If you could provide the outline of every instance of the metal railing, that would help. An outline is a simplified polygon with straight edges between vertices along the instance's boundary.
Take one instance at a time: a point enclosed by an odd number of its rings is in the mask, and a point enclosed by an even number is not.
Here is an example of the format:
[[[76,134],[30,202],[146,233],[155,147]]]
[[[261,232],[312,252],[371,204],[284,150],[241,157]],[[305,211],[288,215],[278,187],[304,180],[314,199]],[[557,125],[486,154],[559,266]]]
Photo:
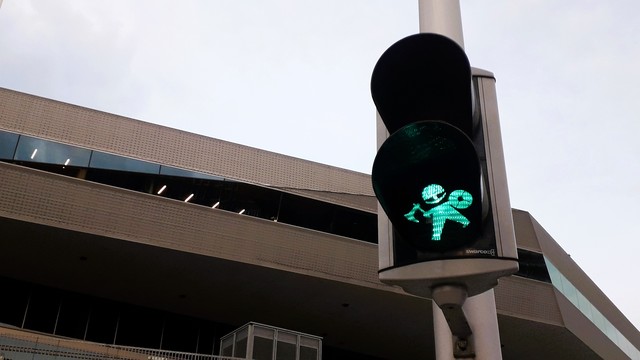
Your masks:
[[[172,351],[104,344],[55,337],[43,334],[30,332],[19,329],[9,328],[0,326],[0,360],[60,360],[75,359],[98,360],[241,360],[240,358]]]

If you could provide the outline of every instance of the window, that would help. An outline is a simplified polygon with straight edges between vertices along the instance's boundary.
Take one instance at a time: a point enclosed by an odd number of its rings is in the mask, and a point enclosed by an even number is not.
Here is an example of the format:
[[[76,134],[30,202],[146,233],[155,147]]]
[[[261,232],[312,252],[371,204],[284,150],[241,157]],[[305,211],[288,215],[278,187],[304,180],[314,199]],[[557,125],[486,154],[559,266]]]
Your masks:
[[[144,161],[111,154],[97,151],[93,151],[93,153],[89,167],[93,168],[115,170],[143,173],[159,174],[160,170],[160,165]]]
[[[540,253],[521,249],[517,249],[518,257],[519,269],[516,275],[527,278],[550,283],[551,279],[544,260],[544,256]]]
[[[160,174],[163,175],[182,177],[203,179],[216,180],[224,180],[223,178],[198,172],[187,170],[182,169],[169,166],[161,165],[160,168]]]
[[[320,345],[319,340],[302,337],[300,339],[300,360],[319,360],[319,351]]]
[[[198,343],[199,329],[199,324],[197,320],[183,316],[168,314],[165,320],[162,335],[162,340],[161,349],[168,350],[186,352],[196,352]]]
[[[297,336],[293,334],[290,334],[279,330],[277,337],[277,341],[276,360],[296,360],[296,344]]]
[[[235,337],[234,357],[242,358],[246,357],[247,352],[248,340],[248,329],[246,328],[237,333]]]
[[[45,288],[34,288],[31,294],[29,301],[24,324],[24,328],[25,328],[48,333],[53,333],[56,325],[60,304],[60,296],[57,291]]]
[[[118,323],[118,317],[119,309],[115,304],[107,301],[101,301],[97,300],[92,304],[90,313],[86,336],[85,340],[102,343],[113,344],[115,339],[116,330]]]
[[[274,335],[274,331],[275,330],[256,326],[254,329],[253,352],[253,358],[256,360],[272,360],[273,356]]]
[[[20,136],[14,158],[16,160],[30,162],[54,164],[64,166],[87,167],[92,152],[89,150],[45,140],[26,136]]]
[[[21,327],[25,314],[28,305],[31,288],[28,284],[10,279],[0,277],[0,287],[2,290],[2,306],[0,306],[0,323],[4,323],[18,327]]]
[[[78,339],[82,339],[84,338],[91,308],[85,297],[73,294],[64,294],[62,298],[58,320],[56,325],[55,334]]]
[[[16,147],[18,141],[19,135],[2,131],[0,131],[0,159],[13,159]]]

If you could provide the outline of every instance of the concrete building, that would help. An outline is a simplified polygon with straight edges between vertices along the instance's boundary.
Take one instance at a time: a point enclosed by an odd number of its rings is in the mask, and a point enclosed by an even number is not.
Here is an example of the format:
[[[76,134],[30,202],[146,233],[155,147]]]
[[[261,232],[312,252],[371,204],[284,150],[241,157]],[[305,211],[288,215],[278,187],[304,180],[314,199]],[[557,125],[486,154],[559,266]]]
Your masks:
[[[101,343],[218,355],[222,336],[251,321],[321,336],[323,359],[431,359],[434,353],[431,300],[414,297],[378,281],[376,206],[368,175],[328,166],[5,89],[0,89],[0,308],[0,324],[7,331]],[[529,213],[513,209],[521,268],[515,276],[503,279],[495,290],[504,359],[640,359],[640,334]]]

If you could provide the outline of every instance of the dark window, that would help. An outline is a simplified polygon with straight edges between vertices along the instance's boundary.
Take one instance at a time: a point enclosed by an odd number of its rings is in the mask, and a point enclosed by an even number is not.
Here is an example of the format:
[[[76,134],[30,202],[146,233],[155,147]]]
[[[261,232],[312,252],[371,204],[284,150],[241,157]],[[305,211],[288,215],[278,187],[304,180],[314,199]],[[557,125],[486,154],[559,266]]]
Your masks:
[[[132,307],[123,307],[120,314],[116,338],[116,344],[121,345],[159,349],[161,340],[164,319],[164,315],[160,312],[145,308],[130,306]]]
[[[160,165],[144,161],[111,154],[97,151],[93,151],[89,167],[93,168],[115,170],[130,172],[134,172],[155,174],[159,174],[160,170]]]
[[[60,296],[58,292],[54,290],[46,288],[33,288],[28,305],[24,328],[53,334],[58,314],[60,303]]]
[[[285,223],[307,228],[325,232],[330,232],[331,224],[333,217],[333,210],[330,204],[324,203],[303,197],[286,194],[284,193],[280,210],[280,215],[278,221]]]
[[[168,350],[195,353],[198,344],[199,328],[199,322],[195,319],[177,315],[167,315],[162,336],[162,350]]]
[[[213,180],[217,180],[219,181],[224,180],[223,178],[198,172],[187,170],[177,168],[169,166],[161,165],[160,168],[160,174],[163,175],[182,177],[189,178],[193,178]]]
[[[300,337],[300,346],[299,348],[300,360],[319,360],[319,355],[320,341],[316,339],[312,339],[304,337]]]
[[[274,340],[256,336],[254,339],[253,358],[256,360],[271,360],[273,356],[273,352]]]
[[[283,194],[279,214],[278,221],[289,224],[338,235],[373,243],[377,243],[377,215],[337,205],[290,194]]]
[[[118,322],[119,311],[116,304],[108,301],[103,301],[97,300],[92,303],[87,331],[86,340],[100,343],[113,344]]]
[[[377,243],[377,216],[373,214],[368,213],[352,209],[336,206],[331,226],[331,232],[338,235],[370,242]]]
[[[152,176],[143,173],[139,173],[119,171],[99,169],[89,169],[85,176],[86,180],[108,185],[140,192],[150,193],[152,184]]]
[[[309,347],[301,346],[300,349],[300,360],[317,360],[318,358],[318,349]]]
[[[224,190],[225,183],[221,181],[216,181],[191,178],[184,178],[169,176],[156,176],[152,181],[153,184],[151,192],[162,197],[183,201],[190,197],[189,202],[195,204],[211,207],[220,199]]]
[[[84,339],[91,309],[90,303],[89,303],[87,298],[76,294],[65,294],[62,298],[61,306],[55,333],[58,335],[79,339]]]
[[[270,360],[273,358],[273,354],[275,341],[275,330],[263,327],[254,326],[253,351],[253,358],[256,360]]]
[[[276,360],[295,360],[296,356],[296,335],[279,332],[277,337],[276,354]]]
[[[220,355],[222,356],[226,356],[231,357],[235,354],[233,354],[234,346],[234,339],[232,336],[227,338],[222,341]]]
[[[233,357],[245,358],[247,354],[248,338],[248,329],[246,328],[238,332],[235,337],[234,353]]]
[[[0,300],[0,323],[21,327],[28,304],[29,308],[24,328],[51,333],[67,337],[108,344],[113,344],[117,333],[116,344],[142,347],[159,348],[162,335],[162,349],[178,351],[195,352],[212,355],[216,353],[215,347],[220,340],[217,334],[226,334],[233,330],[233,326],[212,322],[199,320],[194,318],[97,298],[81,294],[62,291],[12,279],[0,277],[0,287],[3,291]]]
[[[84,167],[88,166],[91,155],[90,150],[36,138],[26,136],[22,135],[19,139],[14,159],[19,161],[54,164],[62,166]]]
[[[17,144],[19,135],[3,131],[0,131],[0,159],[13,159]]]
[[[545,263],[543,254],[531,251],[521,249],[517,249],[518,257],[519,269],[516,275],[519,276],[549,283],[551,283],[550,276]]]
[[[280,203],[280,192],[269,189],[244,183],[230,181],[221,182],[222,187],[219,200],[220,204],[218,208],[235,212],[240,212],[244,210],[243,214],[258,217],[265,219],[274,220],[278,219],[278,210]]]
[[[0,289],[2,289],[0,297],[0,322],[21,328],[31,291],[31,286],[25,283],[6,278],[0,277]]]
[[[214,348],[218,339],[216,339],[216,328],[215,324],[204,321],[200,323],[199,329],[197,349],[197,353],[213,355],[215,352]]]

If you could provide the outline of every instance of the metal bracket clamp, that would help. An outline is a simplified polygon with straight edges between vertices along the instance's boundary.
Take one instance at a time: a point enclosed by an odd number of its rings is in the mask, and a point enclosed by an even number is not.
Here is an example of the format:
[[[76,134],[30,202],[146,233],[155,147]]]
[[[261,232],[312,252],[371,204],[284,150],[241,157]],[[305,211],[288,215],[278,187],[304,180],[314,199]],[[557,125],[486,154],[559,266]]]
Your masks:
[[[467,292],[465,288],[461,286],[449,285],[438,286],[432,289],[432,297],[435,302],[442,311],[454,338],[453,345],[453,354],[455,359],[464,359],[475,358],[475,353],[472,340],[472,332],[462,307],[467,298]]]

